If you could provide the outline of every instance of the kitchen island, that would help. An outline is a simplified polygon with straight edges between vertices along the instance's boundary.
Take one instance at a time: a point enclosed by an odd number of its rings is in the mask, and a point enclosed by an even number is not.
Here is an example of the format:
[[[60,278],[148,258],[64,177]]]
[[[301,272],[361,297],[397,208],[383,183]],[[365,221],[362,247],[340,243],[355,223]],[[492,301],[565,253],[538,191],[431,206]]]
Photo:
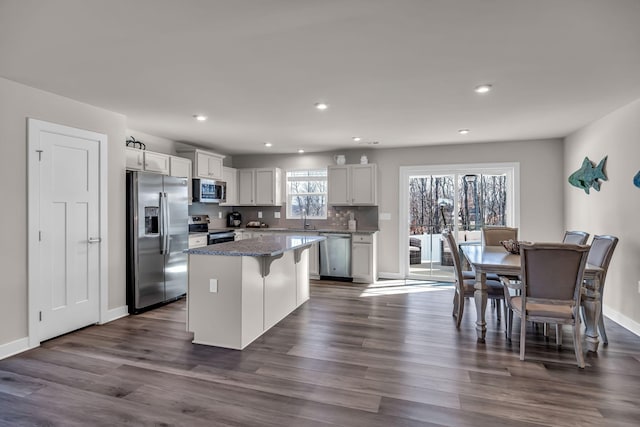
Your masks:
[[[223,243],[188,250],[189,258],[189,279],[187,295],[187,329],[194,333],[193,343],[241,350],[309,299],[309,272],[308,249],[314,244],[326,238],[319,236],[276,235]]]

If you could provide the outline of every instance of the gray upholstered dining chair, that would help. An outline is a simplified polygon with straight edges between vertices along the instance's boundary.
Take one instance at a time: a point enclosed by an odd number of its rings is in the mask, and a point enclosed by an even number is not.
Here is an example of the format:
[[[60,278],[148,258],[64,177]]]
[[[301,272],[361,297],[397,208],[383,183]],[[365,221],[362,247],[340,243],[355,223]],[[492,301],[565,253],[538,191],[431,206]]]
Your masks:
[[[524,360],[525,352],[527,321],[561,324],[572,324],[574,333],[574,348],[578,367],[584,368],[584,357],[582,351],[579,314],[583,277],[590,246],[559,243],[522,243],[521,248],[521,283],[514,283],[506,278],[502,279],[505,301],[510,310],[507,321],[507,335],[510,339],[513,321],[512,316],[513,312],[521,318],[520,343],[520,360]],[[511,295],[509,289],[521,289],[520,295]]]
[[[581,231],[565,231],[562,243],[570,243],[582,245],[586,244],[590,235],[591,234]]]
[[[453,301],[453,316],[456,317],[456,328],[460,327],[462,317],[464,310],[465,298],[474,296],[476,279],[465,279],[462,273],[461,260],[457,244],[454,237],[450,231],[444,231],[443,235],[446,244],[448,244],[451,251],[454,267],[455,285],[455,289]],[[499,301],[505,298],[501,282],[497,280],[486,279],[486,283],[488,287],[488,297],[494,300],[498,303],[497,317],[500,319],[500,312]],[[505,318],[506,316],[506,305],[505,307]]]
[[[603,291],[608,268],[619,239],[617,237],[609,235],[595,235],[592,240],[591,247],[587,260],[587,264],[602,268],[597,284],[592,280],[585,280],[584,287],[585,298],[595,298],[598,305],[600,314],[598,324],[598,329],[604,344],[608,345],[608,339],[606,334],[602,312],[602,305]]]
[[[518,228],[497,226],[482,227],[482,245],[487,246],[499,246],[502,244],[500,242],[504,240],[518,240]]]

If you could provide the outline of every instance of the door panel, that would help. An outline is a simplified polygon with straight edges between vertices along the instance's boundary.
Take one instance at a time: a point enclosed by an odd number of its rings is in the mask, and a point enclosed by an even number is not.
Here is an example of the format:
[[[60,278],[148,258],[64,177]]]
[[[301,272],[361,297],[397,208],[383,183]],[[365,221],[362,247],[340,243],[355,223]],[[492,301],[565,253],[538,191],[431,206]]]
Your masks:
[[[134,297],[136,307],[143,307],[164,301],[165,290],[164,281],[164,256],[161,252],[162,242],[160,236],[161,216],[160,194],[163,190],[162,183],[162,175],[139,173],[137,182],[138,204],[138,279],[137,293]]]
[[[88,239],[100,237],[99,220],[99,141],[75,136],[72,128],[69,134],[40,130],[38,140],[42,154],[39,166],[39,227],[41,231],[39,277],[40,281],[39,304],[42,317],[39,327],[39,340],[45,340],[97,322],[99,318],[99,267],[100,245],[90,243]]]
[[[186,293],[187,283],[187,254],[182,252],[188,248],[188,214],[187,199],[188,197],[187,180],[182,178],[164,177],[164,191],[167,197],[169,212],[169,251],[165,258],[166,263],[165,274],[166,285],[165,286],[165,299],[173,299]]]

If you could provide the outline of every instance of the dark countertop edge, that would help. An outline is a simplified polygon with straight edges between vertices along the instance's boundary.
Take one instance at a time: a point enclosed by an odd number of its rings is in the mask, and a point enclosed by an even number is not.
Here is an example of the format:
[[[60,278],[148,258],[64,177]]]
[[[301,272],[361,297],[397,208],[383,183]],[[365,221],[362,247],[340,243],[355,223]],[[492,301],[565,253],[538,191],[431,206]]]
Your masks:
[[[233,231],[261,231],[266,232],[270,231],[275,232],[288,232],[292,233],[303,232],[307,233],[311,232],[324,233],[348,233],[357,234],[355,233],[371,234],[379,231],[379,229],[358,229],[354,230],[342,229],[309,229],[303,230],[294,228],[290,229],[279,227],[249,228],[228,228],[228,230]]]
[[[286,247],[269,252],[261,251],[256,251],[226,250],[222,249],[218,250],[214,249],[206,249],[213,245],[204,247],[188,249],[183,251],[184,253],[196,255],[210,255],[233,256],[269,257],[277,256],[285,252],[301,248],[309,247],[313,244],[319,241],[325,240],[325,238],[321,236],[297,236],[293,235],[288,237],[299,237],[307,239],[312,238],[314,241],[307,242],[291,247]],[[222,243],[221,245],[226,245],[241,242],[256,241],[260,242],[260,239],[248,239],[239,241]]]

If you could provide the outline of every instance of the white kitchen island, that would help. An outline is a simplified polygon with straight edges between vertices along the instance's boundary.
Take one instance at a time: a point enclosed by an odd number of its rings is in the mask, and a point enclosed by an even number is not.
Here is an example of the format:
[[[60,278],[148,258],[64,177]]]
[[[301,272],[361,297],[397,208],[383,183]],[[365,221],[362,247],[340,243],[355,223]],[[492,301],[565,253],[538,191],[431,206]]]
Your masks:
[[[189,279],[187,295],[187,329],[194,333],[193,343],[241,350],[309,299],[309,273],[308,250],[313,244],[325,239],[321,236],[282,235],[256,238],[218,244],[189,250]]]

